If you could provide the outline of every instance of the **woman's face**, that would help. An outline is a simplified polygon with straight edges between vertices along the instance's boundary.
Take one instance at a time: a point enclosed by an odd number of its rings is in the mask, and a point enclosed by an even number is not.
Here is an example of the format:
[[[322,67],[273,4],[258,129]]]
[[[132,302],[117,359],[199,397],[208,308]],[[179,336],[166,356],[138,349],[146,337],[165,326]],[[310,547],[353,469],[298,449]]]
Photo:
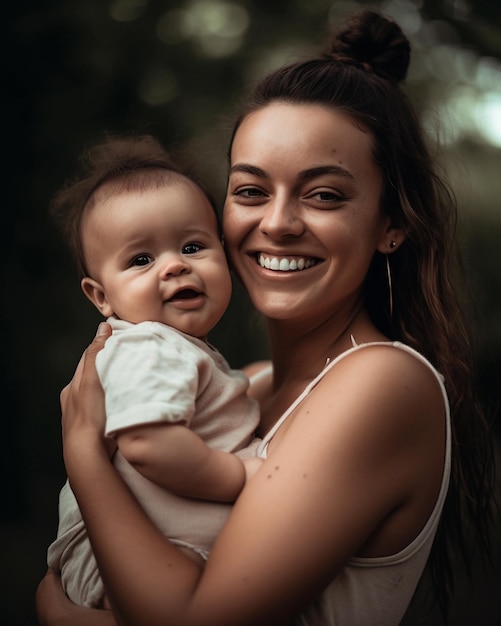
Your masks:
[[[388,252],[391,236],[388,218],[380,207],[383,174],[372,158],[372,136],[358,125],[350,116],[323,106],[273,103],[247,116],[236,133],[231,152],[231,166],[224,212],[224,229],[227,248],[233,267],[245,286],[256,308],[269,318],[294,319],[330,316],[344,306],[351,307],[359,301],[364,280],[375,251]]]

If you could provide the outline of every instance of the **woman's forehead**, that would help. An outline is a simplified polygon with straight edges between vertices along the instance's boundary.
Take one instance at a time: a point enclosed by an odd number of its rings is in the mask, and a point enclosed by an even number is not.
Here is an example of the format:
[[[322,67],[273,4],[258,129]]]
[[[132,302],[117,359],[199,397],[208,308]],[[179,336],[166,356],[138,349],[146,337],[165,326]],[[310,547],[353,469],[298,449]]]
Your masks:
[[[273,103],[250,114],[243,120],[235,135],[231,153],[231,164],[232,168],[241,163],[253,166],[264,165],[268,167],[288,164],[296,168],[298,172],[319,166],[329,165],[347,170],[355,175],[358,171],[377,167],[373,159],[373,141],[372,134],[362,127],[358,121],[348,114],[325,106],[304,104]]]

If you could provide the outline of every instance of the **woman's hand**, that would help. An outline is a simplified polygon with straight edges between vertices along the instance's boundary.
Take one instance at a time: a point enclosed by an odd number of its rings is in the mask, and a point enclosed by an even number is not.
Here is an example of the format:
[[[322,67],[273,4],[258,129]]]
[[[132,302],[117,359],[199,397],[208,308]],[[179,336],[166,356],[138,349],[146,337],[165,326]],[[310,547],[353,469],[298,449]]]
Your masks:
[[[95,364],[97,354],[104,346],[106,340],[111,334],[111,326],[106,323],[100,323],[96,336],[84,353],[78,365],[72,380],[62,391],[60,396],[62,413],[62,433],[65,463],[68,469],[69,454],[73,441],[79,446],[89,438],[106,446],[110,457],[116,448],[114,441],[104,438],[105,411],[104,406],[104,393],[99,380]]]
[[[91,609],[80,607],[72,603],[63,592],[60,577],[53,571],[49,569],[39,585],[36,594],[36,604],[38,617],[40,626],[116,626],[117,622],[110,611]]]
[[[65,462],[69,460],[70,454],[67,450],[73,441],[82,441],[82,433],[89,434],[106,447],[110,457],[117,445],[111,440],[104,440],[103,434],[105,418],[104,403],[104,395],[95,366],[96,355],[104,346],[106,340],[111,334],[110,324],[103,323],[99,326],[96,336],[81,358],[72,380],[61,392],[62,426],[63,441],[65,452]],[[56,624],[72,626],[112,626],[117,624],[111,612],[80,607],[74,604],[68,599],[63,590],[60,577],[50,569],[39,584],[36,595],[37,612],[41,626],[51,626]]]

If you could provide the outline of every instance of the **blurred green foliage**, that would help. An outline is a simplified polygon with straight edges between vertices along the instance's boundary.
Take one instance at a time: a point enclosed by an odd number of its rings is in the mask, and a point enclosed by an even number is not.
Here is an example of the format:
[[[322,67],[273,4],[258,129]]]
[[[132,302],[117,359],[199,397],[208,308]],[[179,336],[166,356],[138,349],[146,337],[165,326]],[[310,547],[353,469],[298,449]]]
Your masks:
[[[4,147],[2,220],[5,246],[2,365],[4,385],[1,535],[3,558],[0,613],[6,626],[34,625],[33,594],[45,565],[45,549],[57,530],[57,494],[64,478],[59,431],[59,389],[68,381],[100,318],[82,295],[70,256],[46,213],[51,195],[75,170],[81,150],[105,133],[146,132],[155,134],[172,150],[185,145],[195,169],[208,181],[217,199],[224,193],[226,140],[233,108],[247,86],[267,69],[322,47],[332,22],[360,6],[357,2],[320,0],[46,0],[34,0],[4,5],[3,133]],[[500,146],[463,124],[471,109],[437,130],[445,136],[444,164],[457,192],[461,209],[460,236],[475,303],[472,313],[478,338],[478,382],[484,402],[494,417],[497,413],[501,352],[500,210],[501,176]],[[488,66],[491,77],[500,77],[501,39],[501,5],[490,0],[394,0],[364,4],[393,13],[409,30],[416,50],[407,91],[426,121],[451,111],[468,89],[470,109],[481,96],[480,69]],[[211,339],[236,367],[267,354],[261,325],[238,286],[231,308]],[[478,623],[469,620],[481,604],[485,615],[495,615],[485,607],[492,601],[492,579],[469,608],[458,603],[456,624]],[[463,57],[462,74],[446,60]],[[485,91],[501,94],[501,81]]]

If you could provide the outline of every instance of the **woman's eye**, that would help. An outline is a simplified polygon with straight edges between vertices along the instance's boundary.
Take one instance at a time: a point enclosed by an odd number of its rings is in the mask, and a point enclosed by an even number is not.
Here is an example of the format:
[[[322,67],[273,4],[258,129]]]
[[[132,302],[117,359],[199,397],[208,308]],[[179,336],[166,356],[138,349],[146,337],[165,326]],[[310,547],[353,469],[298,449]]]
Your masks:
[[[248,187],[246,188],[242,188],[236,191],[235,191],[234,195],[243,198],[250,199],[261,198],[266,194],[262,190],[252,187]]]
[[[263,195],[263,193],[261,190],[254,188],[249,188],[242,190],[239,195],[242,195],[250,197],[254,197]]]
[[[187,255],[194,254],[202,250],[204,248],[201,244],[193,242],[184,245],[182,249],[182,253]]]
[[[327,192],[323,191],[325,192],[320,192],[317,194],[320,199],[324,201],[335,200],[339,199],[339,195],[335,194],[331,192]]]
[[[346,198],[338,192],[331,190],[319,190],[314,192],[307,195],[307,199],[317,202],[320,204],[337,203],[343,202]]]
[[[322,201],[336,201],[341,200],[343,199],[341,195],[337,193],[330,191],[320,191],[313,195]]]
[[[131,262],[131,266],[145,266],[152,262],[152,260],[153,260],[151,256],[145,254],[141,254],[133,258]]]

